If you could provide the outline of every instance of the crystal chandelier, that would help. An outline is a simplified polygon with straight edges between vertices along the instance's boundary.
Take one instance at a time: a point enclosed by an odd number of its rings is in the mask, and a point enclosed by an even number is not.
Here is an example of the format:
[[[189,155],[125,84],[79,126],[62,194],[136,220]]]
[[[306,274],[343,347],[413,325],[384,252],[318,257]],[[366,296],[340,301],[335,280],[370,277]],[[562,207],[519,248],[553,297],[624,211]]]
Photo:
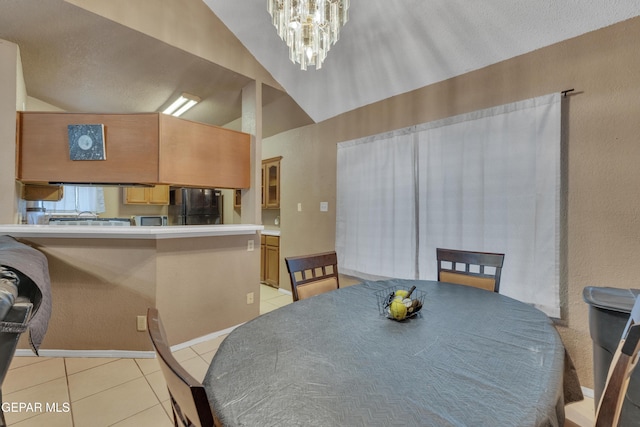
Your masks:
[[[289,46],[289,56],[293,63],[300,63],[302,70],[306,70],[308,65],[315,65],[316,70],[321,68],[323,62],[330,48],[339,38],[340,29],[348,20],[349,0],[268,0],[268,11],[281,39]]]

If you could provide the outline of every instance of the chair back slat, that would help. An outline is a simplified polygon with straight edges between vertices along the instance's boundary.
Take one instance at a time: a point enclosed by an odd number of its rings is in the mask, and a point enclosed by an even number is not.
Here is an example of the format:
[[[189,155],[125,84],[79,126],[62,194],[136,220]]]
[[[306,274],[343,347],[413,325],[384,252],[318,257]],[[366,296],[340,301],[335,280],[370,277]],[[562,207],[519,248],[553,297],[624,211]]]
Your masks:
[[[339,284],[336,251],[328,252],[309,255],[285,258],[291,281],[293,300],[296,301],[328,291],[339,288]]]
[[[438,277],[438,281],[453,283],[482,288],[496,292],[499,292],[501,272],[504,261],[504,254],[496,253],[467,251],[441,248],[437,248],[436,252]],[[478,270],[477,272],[472,271],[472,266]],[[491,267],[493,274],[486,268]],[[451,268],[446,266],[451,263]]]

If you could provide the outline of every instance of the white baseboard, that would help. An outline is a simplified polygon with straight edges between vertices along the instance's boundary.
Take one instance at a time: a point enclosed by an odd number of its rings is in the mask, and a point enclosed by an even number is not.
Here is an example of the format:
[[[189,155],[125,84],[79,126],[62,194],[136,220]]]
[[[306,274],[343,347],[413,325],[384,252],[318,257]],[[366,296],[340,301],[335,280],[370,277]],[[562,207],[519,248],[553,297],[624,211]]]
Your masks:
[[[155,351],[138,351],[116,350],[75,350],[53,349],[39,349],[39,356],[43,357],[86,358],[136,358],[140,359],[149,358],[155,358]],[[171,347],[171,351],[177,351],[204,342],[211,340],[230,333],[241,324],[229,328],[206,335]],[[35,353],[29,349],[17,349],[14,355],[20,357],[37,357]]]
[[[280,289],[279,287],[278,292],[289,296],[292,296],[292,292],[290,291],[285,290],[281,288]]]
[[[38,351],[40,357],[49,357],[82,358],[155,358],[155,351],[138,351],[116,350],[86,350],[42,349]],[[25,357],[37,357],[35,353],[28,349],[17,349],[14,356]]]
[[[171,351],[177,351],[197,344],[211,340],[230,333],[236,328],[240,326],[245,323],[239,324],[226,329],[219,331],[197,338],[191,340],[184,343],[178,344],[171,347]]]
[[[583,394],[585,397],[593,399],[594,397],[594,390],[589,388],[583,387],[581,387]]]

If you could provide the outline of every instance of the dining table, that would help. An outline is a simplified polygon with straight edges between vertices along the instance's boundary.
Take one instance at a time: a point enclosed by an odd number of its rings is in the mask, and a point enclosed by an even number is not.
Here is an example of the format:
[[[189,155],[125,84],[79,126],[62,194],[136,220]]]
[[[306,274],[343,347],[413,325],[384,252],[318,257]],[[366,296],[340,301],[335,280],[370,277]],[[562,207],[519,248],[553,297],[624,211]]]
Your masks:
[[[538,309],[501,294],[465,286],[433,281],[393,279],[364,282],[295,302],[260,316],[236,328],[223,341],[212,360],[203,382],[212,409],[224,426],[498,426],[563,426],[568,383],[580,386],[574,371],[565,366],[567,356],[562,341],[551,320]],[[381,301],[397,289],[408,290],[414,286],[413,298],[422,300],[422,308],[413,316],[400,321],[391,318]]]

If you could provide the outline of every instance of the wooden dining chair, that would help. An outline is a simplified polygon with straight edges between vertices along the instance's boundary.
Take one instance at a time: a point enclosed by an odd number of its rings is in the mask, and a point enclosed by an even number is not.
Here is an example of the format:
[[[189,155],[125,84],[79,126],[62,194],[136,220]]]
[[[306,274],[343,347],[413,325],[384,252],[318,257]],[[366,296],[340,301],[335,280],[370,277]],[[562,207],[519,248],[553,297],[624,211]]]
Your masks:
[[[189,374],[176,360],[172,354],[167,341],[165,331],[159,316],[158,310],[154,308],[148,308],[147,319],[148,332],[155,350],[169,392],[175,427],[184,426],[210,427],[222,425],[215,416],[211,408],[203,385]]]
[[[286,265],[290,276],[293,296],[293,301],[304,299],[339,288],[339,283],[336,251],[328,252],[309,255],[285,258]]]
[[[437,248],[437,269],[438,273],[437,278],[438,281],[470,286],[492,291],[498,293],[500,284],[501,272],[505,254],[467,251],[449,249]],[[491,271],[487,271],[487,267],[490,267]]]
[[[610,366],[606,383],[596,413],[595,427],[615,427],[619,426],[620,416],[627,389],[629,384],[630,377],[638,361],[638,357],[640,348],[640,297],[637,297],[628,322],[622,334],[620,342],[614,355]]]

